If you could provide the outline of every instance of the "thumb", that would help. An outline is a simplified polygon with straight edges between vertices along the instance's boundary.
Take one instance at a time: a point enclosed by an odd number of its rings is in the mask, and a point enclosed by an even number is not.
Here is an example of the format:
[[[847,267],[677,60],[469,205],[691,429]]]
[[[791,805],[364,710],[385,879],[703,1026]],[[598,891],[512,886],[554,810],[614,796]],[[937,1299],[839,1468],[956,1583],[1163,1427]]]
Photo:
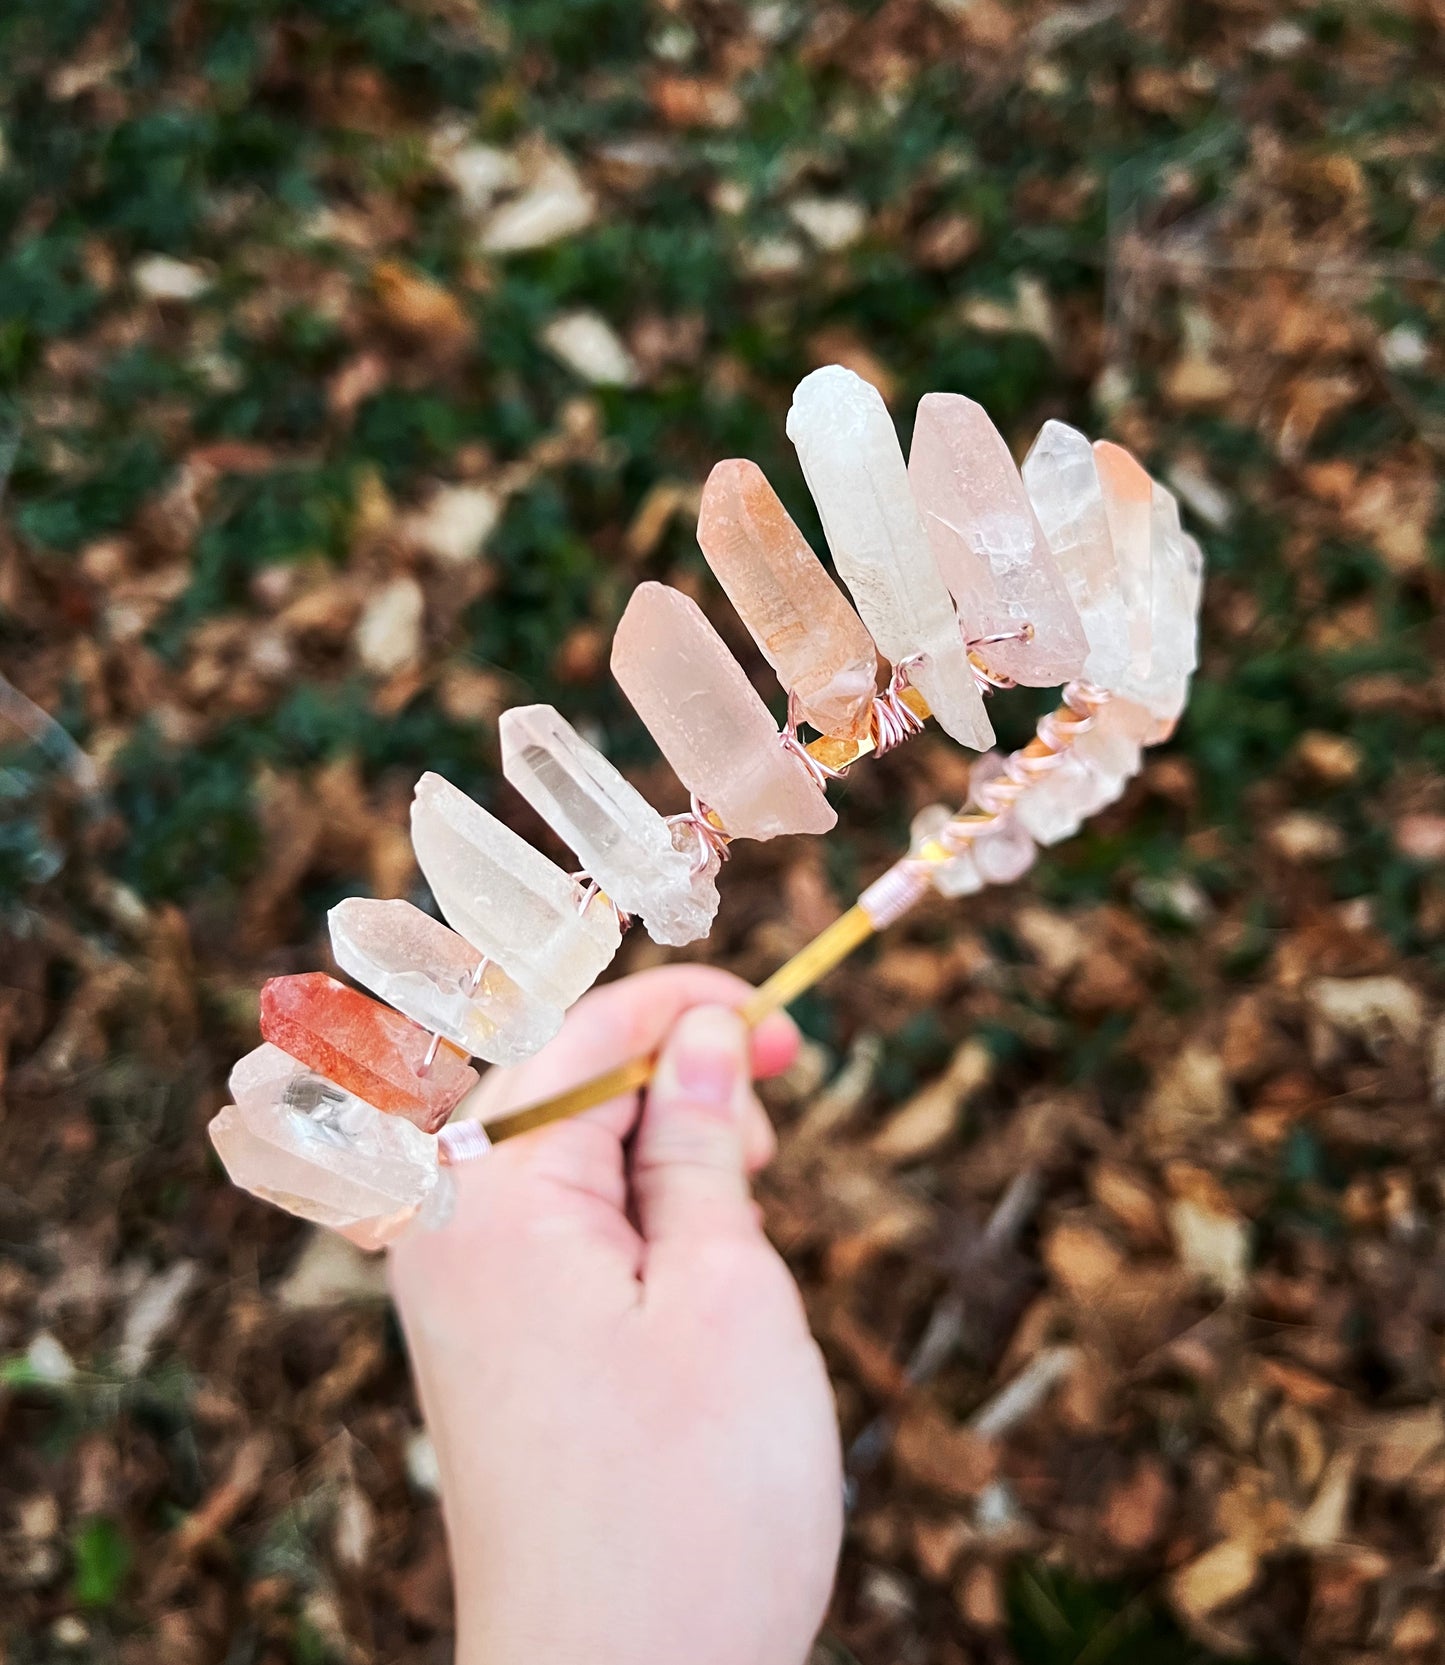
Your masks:
[[[646,1101],[633,1152],[631,1174],[638,1219],[647,1241],[757,1234],[759,1230],[746,1179],[744,1130],[756,1109],[750,1078],[748,1032],[737,1010],[720,1006],[697,1006],[683,1013],[664,1044]]]

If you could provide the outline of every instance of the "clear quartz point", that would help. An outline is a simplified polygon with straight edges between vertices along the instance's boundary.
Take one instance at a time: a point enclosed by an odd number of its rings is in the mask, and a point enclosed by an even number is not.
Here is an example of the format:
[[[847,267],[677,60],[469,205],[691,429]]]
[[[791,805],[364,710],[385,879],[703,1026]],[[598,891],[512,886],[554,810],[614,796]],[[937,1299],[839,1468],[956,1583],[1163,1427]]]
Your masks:
[[[306,1220],[343,1232],[366,1247],[378,1247],[395,1236],[426,1203],[441,1181],[436,1140],[402,1117],[383,1113],[269,1046],[259,1047],[238,1063],[231,1079],[238,1102],[222,1109],[209,1125],[210,1138],[232,1182]]]
[[[832,558],[880,652],[895,666],[916,658],[907,674],[945,731],[962,744],[980,749],[992,743],[993,734],[967,654],[957,614],[920,518],[893,422],[877,390],[852,372],[834,364],[811,373],[796,388],[786,426],[822,520]]]
[[[1033,686],[1057,686],[1080,673],[1089,649],[1075,603],[1059,571],[1006,442],[980,404],[957,393],[930,393],[918,405],[907,474],[933,553],[970,639],[982,639],[976,653],[995,675]],[[1029,626],[1027,639],[987,641],[989,637],[1021,632]]]
[[[538,1000],[565,1010],[590,986],[612,958],[621,940],[616,910],[599,894],[584,906],[582,891],[571,877],[439,775],[430,772],[419,779],[412,808],[412,839],[417,859],[445,917],[458,932]]]
[[[503,772],[508,780],[578,857],[580,864],[621,910],[641,916],[656,942],[681,946],[707,935],[719,904],[712,871],[694,860],[695,850],[676,848],[673,828],[600,752],[592,746],[550,705],[534,705],[506,710],[500,721]]]
[[[440,1034],[468,1054],[502,1065],[519,1062],[544,1046],[559,1031],[565,1012],[526,992],[496,964],[486,960],[462,937],[403,899],[348,898],[330,910],[328,921],[332,950],[339,967],[418,1024]]]
[[[1156,719],[1149,743],[1167,736],[1182,713],[1197,660],[1197,624],[1202,585],[1202,555],[1196,542],[1183,533],[1177,500],[1167,489],[1154,482],[1151,495],[1151,535],[1152,577],[1150,614],[1152,651],[1149,675],[1145,681],[1129,690],[1133,698],[1150,710]]]

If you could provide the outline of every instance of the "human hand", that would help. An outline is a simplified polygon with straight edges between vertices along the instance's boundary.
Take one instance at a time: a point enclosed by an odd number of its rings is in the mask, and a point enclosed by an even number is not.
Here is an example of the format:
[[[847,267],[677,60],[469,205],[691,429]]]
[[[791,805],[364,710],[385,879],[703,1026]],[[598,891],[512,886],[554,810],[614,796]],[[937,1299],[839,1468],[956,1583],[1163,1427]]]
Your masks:
[[[664,1047],[652,1088],[506,1142],[457,1170],[457,1210],[447,1228],[408,1235],[391,1253],[391,1277],[427,1422],[439,1460],[457,1600],[459,1665],[802,1665],[826,1608],[842,1531],[842,1470],[834,1400],[793,1279],[762,1233],[745,1177],[772,1156],[773,1134],[749,1080],[785,1069],[797,1049],[796,1030],[784,1016],[767,1019],[749,1037],[735,1009],[750,992],[743,982],[712,967],[662,967],[596,990],[576,1004],[557,1039],[527,1063],[486,1076],[484,1118],[564,1089],[635,1055]]]

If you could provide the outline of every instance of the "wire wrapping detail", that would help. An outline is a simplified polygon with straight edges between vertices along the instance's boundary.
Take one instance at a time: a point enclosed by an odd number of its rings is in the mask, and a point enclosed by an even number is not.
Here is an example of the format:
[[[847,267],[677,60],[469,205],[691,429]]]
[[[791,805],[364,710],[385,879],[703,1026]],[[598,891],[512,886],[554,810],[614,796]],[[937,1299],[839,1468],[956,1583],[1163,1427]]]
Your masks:
[[[926,862],[939,862],[963,852],[975,839],[991,829],[1038,780],[1061,766],[1074,742],[1097,725],[1097,713],[1112,697],[1109,691],[1080,679],[1064,686],[1061,707],[1046,714],[1037,725],[1035,739],[1006,758],[1001,773],[971,789],[977,811],[963,811],[949,821],[930,842],[918,856]]]
[[[486,1154],[491,1148],[491,1141],[482,1123],[474,1120],[448,1122],[437,1134],[438,1159],[445,1165],[455,1165],[473,1160]]]
[[[928,862],[910,856],[898,861],[862,892],[858,899],[858,905],[864,912],[875,930],[882,931],[915,905],[933,888]]]
[[[921,731],[925,725],[924,721],[903,699],[903,691],[909,684],[909,672],[922,662],[924,655],[911,655],[894,665],[886,691],[874,700],[872,710],[873,749],[876,756],[882,756]]]
[[[796,693],[789,690],[786,723],[779,736],[783,749],[802,763],[814,785],[825,794],[828,781],[844,779],[848,767],[833,767],[812,753],[798,737],[798,729],[802,720]]]
[[[698,848],[694,857],[691,871],[694,875],[705,869],[714,855],[720,863],[729,859],[731,836],[720,826],[712,810],[693,793],[690,797],[690,810],[667,817],[669,827],[681,827],[692,833],[697,840]]]

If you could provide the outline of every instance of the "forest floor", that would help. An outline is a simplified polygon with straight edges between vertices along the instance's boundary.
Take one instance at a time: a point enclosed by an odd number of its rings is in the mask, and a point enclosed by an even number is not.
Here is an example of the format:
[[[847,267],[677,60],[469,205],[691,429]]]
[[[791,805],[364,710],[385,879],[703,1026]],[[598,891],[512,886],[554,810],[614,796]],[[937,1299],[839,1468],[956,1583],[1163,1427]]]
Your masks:
[[[547,699],[592,728],[662,808],[683,806],[606,672],[610,632],[634,583],[665,578],[698,596],[763,687],[763,667],[704,570],[692,535],[700,480],[721,456],[755,458],[813,537],[819,529],[782,430],[792,384],[817,364],[841,360],[879,385],[905,434],[925,390],[979,397],[1020,453],[1050,415],[1120,438],[1174,487],[1209,558],[1201,668],[1186,721],[1122,800],[1013,889],[923,910],[801,1002],[805,1060],[770,1096],[783,1148],[760,1193],[834,1370],[854,1490],[844,1564],[819,1663],[1105,1665],[1231,1657],[1341,1665],[1445,1658],[1445,1026],[1445,693],[1438,465],[1445,436],[1445,61],[1440,0],[887,0],[879,5],[717,0],[11,0],[0,9],[0,450],[11,471],[0,531],[0,1079],[0,1658],[8,1665],[447,1661],[451,1602],[431,1464],[377,1267],[227,1185],[204,1137],[269,975],[325,965],[324,909],[346,893],[416,894],[404,814],[415,775],[434,767],[541,840],[496,773],[495,716],[510,703]],[[758,979],[832,917],[898,851],[917,808],[962,796],[967,760],[931,736],[850,777],[833,837],[740,847],[705,956]],[[1044,707],[1023,690],[993,702],[1001,739],[1017,744]],[[633,932],[621,970],[663,957]]]

